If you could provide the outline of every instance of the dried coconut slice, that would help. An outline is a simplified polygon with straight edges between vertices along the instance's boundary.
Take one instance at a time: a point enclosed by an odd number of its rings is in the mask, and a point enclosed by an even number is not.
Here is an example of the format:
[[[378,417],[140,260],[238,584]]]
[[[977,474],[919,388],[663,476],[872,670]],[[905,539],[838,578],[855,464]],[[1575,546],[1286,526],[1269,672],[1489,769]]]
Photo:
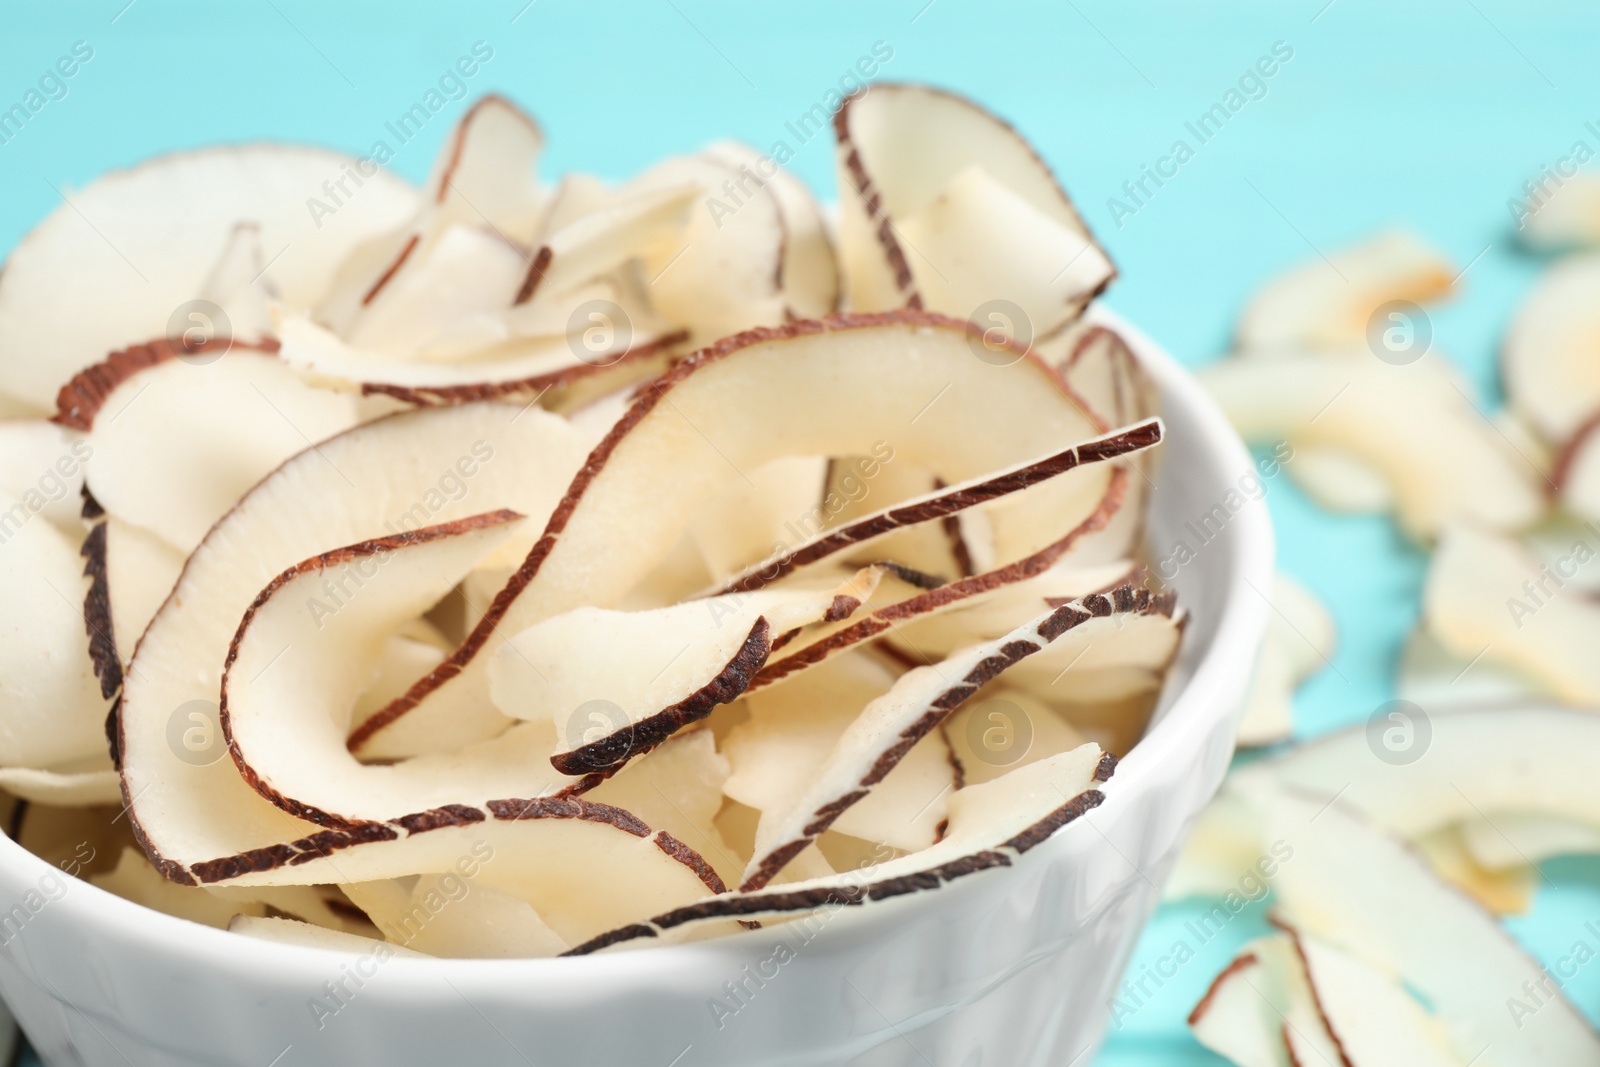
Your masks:
[[[131,660],[137,640],[172,589],[183,568],[184,554],[156,535],[118,518],[104,514],[92,524],[80,551],[90,583],[82,609],[91,634],[90,651],[103,695],[109,698],[120,690],[124,669]]]
[[[941,727],[955,765],[957,789],[991,781],[1014,768],[1078,748],[1089,740],[1054,709],[1023,691],[1002,684],[987,687],[955,712]]]
[[[1593,295],[1600,290],[1600,256],[1592,253],[1565,258],[1546,272],[1519,309],[1504,338],[1501,359],[1501,371],[1508,402],[1547,442],[1558,446],[1570,440],[1600,408],[1600,363],[1595,357],[1600,315]]]
[[[1600,826],[1574,819],[1548,814],[1526,814],[1515,812],[1499,812],[1477,819],[1464,821],[1457,825],[1463,845],[1474,863],[1488,871],[1520,869],[1560,856],[1600,854]]]
[[[901,502],[831,528],[748,567],[722,585],[721,592],[750,592],[840,551],[857,549],[907,527],[935,521],[990,503],[1084,467],[1130,456],[1160,444],[1164,430],[1160,418],[1154,418],[1101,436],[1059,452]],[[1009,538],[995,549],[1012,559],[1042,547],[1030,541]],[[1103,486],[1104,482],[1088,486],[1092,491]]]
[[[689,182],[606,191],[584,183],[565,182],[556,196],[538,248],[515,293],[515,303],[521,305],[554,294],[564,293],[674,242],[687,222],[687,216],[702,192],[697,184]]]
[[[293,919],[271,916],[254,916],[241,914],[233,917],[227,924],[228,931],[243,936],[290,945],[369,957],[380,961],[389,958],[405,957],[426,958],[426,953],[393,945],[377,939],[330,929]]]
[[[839,255],[849,306],[863,312],[902,306],[933,308],[966,318],[992,297],[1017,305],[1025,322],[983,322],[1020,341],[1044,337],[1072,319],[1116,274],[1057,180],[1032,147],[1010,126],[969,100],[926,86],[881,83],[846,100],[835,116],[840,191]],[[918,233],[907,241],[906,226]]]
[[[889,691],[895,675],[879,662],[859,654],[839,657],[794,683],[751,697],[751,718],[732,730],[722,746],[733,770],[723,788],[730,798],[765,813],[781,814],[805,793],[851,723],[869,702]],[[902,761],[859,803],[847,810],[833,825],[838,832],[910,851],[932,846],[946,817],[946,797],[956,786],[949,747],[940,733],[931,732],[911,747]]]
[[[643,257],[642,272],[648,283],[652,305],[664,316],[702,343],[757,327],[776,326],[786,321],[787,302],[783,272],[787,236],[783,212],[776,194],[767,186],[748,187],[755,175],[710,154],[699,154],[665,159],[631,181],[630,188],[640,191],[691,186],[699,190],[704,202],[689,211],[685,226],[669,241],[660,244]]]
[[[1396,682],[1396,697],[1421,707],[1437,710],[1487,706],[1504,707],[1543,703],[1551,699],[1548,689],[1523,673],[1475,656],[1459,657],[1446,650],[1424,624],[1416,627],[1406,639],[1400,653]]]
[[[1300,1064],[1336,1067],[1349,1064],[1327,1026],[1291,938],[1284,934],[1273,934],[1249,941],[1212,984],[1186,1020],[1197,1040],[1211,1050],[1245,1067],[1289,1067]]]
[[[345,892],[363,909],[388,942],[422,954],[452,958],[540,958],[559,955],[570,946],[547,925],[530,903],[479,883],[474,867],[470,876],[459,871],[421,876],[409,887],[406,880],[346,885]]]
[[[271,303],[277,296],[266,276],[267,261],[262,249],[260,226],[251,220],[235,224],[199,292],[199,298],[218,306],[230,338],[257,345],[264,343],[271,334]],[[202,306],[176,322],[169,323],[168,338],[187,347],[212,339],[218,331],[217,317]]]
[[[44,769],[104,751],[103,723],[108,708],[94,673],[89,645],[93,635],[80,609],[87,587],[75,546],[56,526],[28,511],[25,504],[0,494],[0,645],[0,767]]]
[[[1558,456],[1552,476],[1560,502],[1575,515],[1591,522],[1600,522],[1600,417],[1590,417],[1571,438]]]
[[[704,155],[739,170],[742,188],[744,174],[751,173],[757,186],[764,186],[775,197],[784,226],[784,245],[780,267],[787,314],[794,318],[814,318],[830,313],[839,308],[840,280],[833,246],[821,208],[805,183],[780,167],[769,157],[740,142],[722,140],[705,148]]]
[[[947,835],[926,850],[831,876],[771,886],[757,891],[722,894],[609,931],[572,949],[568,955],[581,955],[642,937],[661,937],[687,925],[732,918],[742,920],[788,917],[839,906],[858,906],[938,887],[942,884],[980,871],[1011,865],[1013,861],[1106,799],[1096,786],[1110,779],[1116,762],[1092,745],[1017,769],[992,782],[957,791],[950,797]]]
[[[1296,449],[1293,463],[1285,467],[1291,477],[1314,501],[1327,510],[1354,513],[1379,513],[1391,510],[1395,505],[1394,492],[1384,472],[1337,447],[1302,447]]]
[[[384,821],[404,811],[461,806],[482,809],[489,798],[523,792],[552,792],[566,784],[553,774],[540,775],[524,762],[538,753],[538,740],[505,735],[485,744],[381,766],[358,764],[348,750],[349,715],[388,638],[402,624],[442,598],[466,570],[508,534],[522,516],[503,510],[327,552],[298,564],[270,582],[248,607],[230,645],[222,678],[219,722],[232,759],[247,783],[265,799],[293,815],[326,827],[346,830],[362,822]],[[361,583],[346,603],[329,610],[322,601],[324,583],[346,588]]]
[[[1066,535],[1032,555],[978,574],[929,589],[926,581],[916,574],[902,575],[899,583],[892,571],[881,587],[890,590],[882,605],[869,603],[859,618],[815,629],[796,648],[770,660],[751,683],[752,690],[779,683],[834,656],[889,634],[898,633],[909,623],[930,619],[965,606],[979,606],[991,598],[1005,598],[1012,589],[1048,573],[1054,568],[1075,566],[1086,545],[1094,555],[1094,538],[1111,524],[1127,493],[1127,471],[1116,468],[1098,507]],[[930,658],[913,648],[914,661],[926,662]],[[923,590],[907,596],[899,591],[903,587],[917,587]]]
[[[119,774],[102,755],[82,762],[104,764],[91,769],[40,769],[25,767],[0,768],[0,788],[10,795],[30,802],[62,806],[80,806],[114,804],[121,802]]]
[[[41,419],[26,419],[12,422],[0,422],[0,491],[22,504],[28,513],[42,516],[70,535],[81,534],[80,495],[83,484],[83,465],[93,452],[81,434]]]
[[[490,694],[501,711],[515,719],[552,719],[559,743],[549,762],[561,773],[574,776],[611,771],[740,695],[773,647],[802,626],[849,617],[871,595],[881,573],[871,568],[841,582],[829,578],[818,586],[790,585],[777,589],[690,601],[653,611],[629,613],[586,606],[539,623],[506,642],[490,665]]]
[[[202,736],[197,750],[168,744],[169,728],[183,735],[193,715],[214,732],[220,670],[239,620],[261,589],[286,569],[335,545],[345,545],[451,521],[503,505],[530,515],[547,515],[582,459],[582,444],[560,417],[511,404],[485,403],[399,414],[357,427],[291,459],[256,486],[223,518],[191,556],[173,593],[147,627],[128,673],[117,719],[125,791],[154,856],[182,855],[184,864],[304,836],[304,823],[287,816],[262,826],[258,810],[264,805],[223,757],[219,733]],[[460,714],[442,734],[456,748],[496,734],[511,724],[485,702]],[[340,611],[361,594],[358,585],[320,589],[318,613]]]
[[[1421,303],[1450,295],[1458,270],[1448,258],[1407,230],[1391,230],[1297,266],[1262,286],[1243,310],[1236,331],[1236,346],[1243,351],[1277,347],[1365,348],[1373,315],[1385,304],[1395,301]]]
[[[1453,656],[1505,665],[1536,678],[1560,699],[1588,706],[1600,701],[1600,665],[1589,652],[1593,635],[1600,627],[1600,606],[1574,591],[1563,591],[1564,579],[1515,540],[1460,524],[1446,530],[1432,559],[1422,602],[1428,630]],[[1569,573],[1594,553],[1581,541],[1564,563]]]
[[[1478,905],[1443,883],[1405,845],[1360,820],[1342,807],[1282,791],[1258,798],[1269,807],[1265,840],[1283,840],[1293,848],[1293,860],[1282,864],[1273,884],[1281,916],[1298,930],[1399,975],[1429,1006],[1447,1030],[1451,1052],[1463,1062],[1510,1063],[1588,1064],[1600,1057],[1600,1040],[1583,1016],[1559,993],[1546,989],[1536,1010],[1525,1002],[1526,1016],[1506,1007],[1508,993],[1520,999],[1524,982],[1544,984],[1545,971]]]
[[[487,694],[487,662],[508,638],[542,620],[583,605],[612,605],[654,570],[679,541],[698,507],[732,479],[782,455],[861,455],[892,426],[897,454],[956,482],[1039,455],[1053,445],[1084,439],[1083,418],[1045,365],[1029,357],[1001,369],[972,358],[969,325],[926,313],[901,312],[871,316],[843,316],[739,334],[695,355],[649,386],[594,452],[533,550],[470,636],[445,664],[393,705],[397,715],[424,704],[478,705]],[[1084,501],[1084,486],[1065,479],[1032,488],[1005,517],[1020,541],[1073,528],[1074,516],[1060,510],[1064,497],[1090,514],[1102,506],[1103,496]],[[932,390],[983,399],[1005,418],[975,420],[969,405],[944,407],[903,386],[908,377],[948,383]],[[619,523],[617,508],[635,508],[649,500],[649,509]],[[655,536],[638,538],[639,522],[648,523]],[[1105,470],[1107,484],[1119,472]]]
[[[845,497],[836,496],[829,500],[826,482],[832,463],[825,457],[786,457],[771,461],[724,488],[701,511],[691,524],[690,536],[703,564],[720,583],[750,565],[752,561],[765,559],[781,546],[812,539],[828,521],[830,505],[837,511],[844,509]]]
[[[1536,868],[1528,862],[1495,870],[1486,869],[1477,863],[1466,846],[1461,831],[1464,824],[1456,824],[1413,838],[1410,843],[1438,877],[1453,886],[1496,916],[1524,914],[1530,910],[1540,876]]]
[[[1402,367],[1375,360],[1354,361],[1335,354],[1303,353],[1233,358],[1205,368],[1200,377],[1242,435],[1250,442],[1288,440],[1295,446],[1336,448],[1382,472],[1391,484],[1401,525],[1414,537],[1431,537],[1452,520],[1472,521],[1496,528],[1515,528],[1535,522],[1546,507],[1535,470],[1516,454],[1477,410],[1446,364],[1428,356]]]
[[[243,493],[287,458],[356,424],[359,415],[352,399],[306,387],[289,368],[266,352],[238,350],[209,362],[188,360],[182,348],[159,340],[141,348],[117,353],[62,388],[57,422],[86,430],[91,455],[85,463],[87,487],[106,511],[154,533],[182,552],[191,551],[212,525]]]
[[[489,360],[436,362],[387,359],[380,354],[354,349],[331,332],[304,318],[282,320],[277,329],[282,339],[281,359],[321,387],[369,396],[387,396],[415,406],[430,406],[518,396],[541,397],[547,390],[566,387],[590,377],[615,375],[673,349],[686,339],[683,333],[641,337],[614,330],[607,344],[591,351],[564,336],[532,338],[511,343]]]
[[[338,263],[337,275],[321,295],[316,317],[347,337],[370,315],[383,315],[405,300],[399,291],[406,275],[426,263],[441,236],[455,225],[480,227],[496,234],[507,244],[528,244],[537,230],[545,205],[545,194],[534,173],[545,139],[534,120],[502,96],[490,95],[478,99],[459,120],[435,161],[429,180],[408,217],[398,219]]]
[[[1591,174],[1579,172],[1570,177],[1562,176],[1554,189],[1544,194],[1541,181],[1541,195],[1521,202],[1521,211],[1513,211],[1520,239],[1527,247],[1543,252],[1564,252],[1600,245],[1600,179]]]
[[[1287,740],[1294,729],[1291,704],[1295,689],[1307,678],[1327,664],[1335,649],[1337,635],[1332,616],[1308,589],[1281,573],[1275,575],[1271,597],[1275,612],[1257,662],[1256,673],[1238,726],[1237,743],[1245,747],[1259,747]]]
[[[1301,744],[1281,756],[1251,764],[1234,773],[1233,782],[1242,787],[1267,780],[1325,800],[1334,796],[1379,826],[1411,839],[1459,822],[1479,823],[1483,812],[1552,815],[1600,827],[1600,786],[1579,759],[1556,758],[1571,753],[1574,757],[1600,741],[1600,718],[1584,710],[1537,705],[1450,710],[1395,707],[1378,718],[1374,725],[1345,730]],[[1514,729],[1518,739],[1516,751],[1506,751],[1506,729]]]
[[[844,731],[824,765],[815,772],[806,790],[784,810],[765,814],[758,830],[754,854],[745,871],[742,890],[759,889],[795,855],[807,847],[848,808],[865,798],[921,739],[938,728],[954,710],[986,684],[1078,628],[1103,631],[1118,616],[1150,612],[1154,603],[1148,591],[1122,587],[1109,594],[1094,594],[1048,611],[995,640],[959,651],[933,666],[916,668],[899,677],[887,693],[869,703]]]
[[[51,411],[61,383],[111,352],[168,333],[171,318],[197,297],[231,232],[241,220],[255,223],[270,263],[263,277],[289,307],[307,307],[329,286],[334,266],[357,244],[400,223],[416,208],[416,190],[369,162],[314,148],[262,144],[209,148],[154,158],[130,169],[105,175],[66,199],[11,252],[0,288],[0,351],[35,353],[27,359],[8,359],[0,370],[0,389],[42,412]],[[89,293],[94,314],[82,313]],[[342,183],[345,195],[330,195]]]

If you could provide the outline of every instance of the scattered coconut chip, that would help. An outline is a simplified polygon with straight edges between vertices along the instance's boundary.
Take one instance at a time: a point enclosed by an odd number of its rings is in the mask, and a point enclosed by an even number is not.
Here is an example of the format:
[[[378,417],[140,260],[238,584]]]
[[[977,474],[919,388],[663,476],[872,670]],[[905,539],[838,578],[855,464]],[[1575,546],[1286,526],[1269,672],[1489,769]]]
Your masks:
[[[1362,514],[1381,513],[1392,510],[1396,505],[1393,488],[1383,471],[1339,448],[1327,446],[1304,446],[1296,449],[1294,461],[1285,468],[1297,485],[1322,507],[1330,511]]]
[[[1471,521],[1499,529],[1527,526],[1539,518],[1546,507],[1538,474],[1504,442],[1443,362],[1427,356],[1405,366],[1392,366],[1376,359],[1352,360],[1337,354],[1304,353],[1232,358],[1206,368],[1200,377],[1245,439],[1254,442],[1287,440],[1296,447],[1335,448],[1382,473],[1390,484],[1401,525],[1414,537],[1430,538],[1451,521]]]
[[[1473,707],[1505,707],[1549,701],[1551,693],[1535,680],[1518,671],[1476,656],[1459,657],[1446,650],[1425,625],[1418,625],[1407,638],[1400,653],[1396,682],[1396,697],[1426,709],[1443,710]]]
[[[1600,288],[1600,256],[1592,253],[1565,258],[1543,274],[1515,316],[1502,345],[1501,370],[1508,403],[1548,442],[1557,447],[1569,441],[1600,408],[1600,363],[1593,358],[1596,334],[1600,332],[1600,310],[1593,297]]]
[[[1348,1063],[1325,1022],[1293,942],[1287,935],[1274,934],[1252,940],[1217,978],[1187,1020],[1199,1043],[1238,1064],[1267,1067],[1314,1064],[1340,1067]]]
[[[1523,244],[1537,251],[1562,252],[1600,245],[1600,179],[1589,173],[1578,172],[1569,177],[1564,175],[1557,179],[1555,188],[1547,191],[1544,182],[1540,182],[1540,194],[1521,202],[1522,212],[1517,217],[1518,236]]]
[[[1328,663],[1335,650],[1336,632],[1331,615],[1309,590],[1280,572],[1275,577],[1272,593],[1273,615],[1257,662],[1256,673],[1238,728],[1237,743],[1244,747],[1258,747],[1288,740],[1293,728],[1291,702],[1296,687]]]
[[[45,413],[55,408],[54,395],[64,380],[127,345],[167,336],[176,313],[179,334],[192,323],[182,312],[196,298],[238,222],[253,222],[270,263],[263,277],[288,307],[308,307],[330,283],[333,267],[358,243],[399,223],[416,208],[415,189],[368,162],[315,148],[265,144],[193,150],[155,158],[128,170],[111,173],[74,192],[11,251],[0,287],[0,351],[33,353],[28,359],[8,359],[0,369],[0,390]],[[360,188],[336,208],[323,198],[331,184],[348,180]],[[307,210],[308,193],[324,211]]]
[[[585,954],[642,937],[659,937],[688,924],[731,918],[745,920],[798,915],[832,907],[862,905],[924,890],[981,871],[1005,866],[1105,800],[1097,786],[1110,778],[1116,762],[1091,745],[1017,769],[996,780],[955,792],[949,800],[949,827],[940,842],[923,851],[845,873],[748,892],[728,893],[654,916],[649,921],[622,926],[576,946],[569,954]]]
[[[1114,268],[1093,239],[1078,212],[1036,151],[1010,126],[972,102],[943,91],[916,85],[878,83],[846,100],[834,116],[840,193],[839,255],[849,306],[864,312],[903,306],[939,310],[965,319],[996,308],[997,316],[984,315],[979,325],[1026,345],[1068,324],[1115,276]]]
[[[393,945],[384,941],[352,933],[335,930],[290,918],[239,914],[230,919],[225,929],[235,934],[278,943],[370,957],[378,961],[399,957],[426,958],[426,953]]]
[[[1235,345],[1243,351],[1282,346],[1303,346],[1316,349],[1365,347],[1373,315],[1385,304],[1395,301],[1421,303],[1450,295],[1458,270],[1448,258],[1409,232],[1395,229],[1307,262],[1273,279],[1254,294],[1238,322]]]
[[[1523,1003],[1524,1013],[1507,1009],[1507,996],[1520,1002],[1524,982],[1543,984],[1544,971],[1483,909],[1434,876],[1425,863],[1401,843],[1361,821],[1339,805],[1281,792],[1259,798],[1268,806],[1266,840],[1283,840],[1293,848],[1293,860],[1282,864],[1273,883],[1281,917],[1299,931],[1399,975],[1442,1023],[1453,1055],[1467,1063],[1489,1048],[1496,1063],[1588,1064],[1600,1059],[1600,1039],[1581,1014],[1558,992],[1543,991],[1538,1007]]]
[[[1494,813],[1464,820],[1456,826],[1462,842],[1473,863],[1487,871],[1522,870],[1551,858],[1568,855],[1588,855],[1600,853],[1600,827],[1591,822],[1545,813],[1529,814],[1512,811]]]
[[[1580,541],[1563,565],[1547,566],[1516,540],[1460,524],[1445,530],[1431,563],[1423,596],[1424,615],[1429,632],[1455,657],[1504,665],[1537,679],[1560,699],[1591,706],[1600,701],[1600,664],[1590,653],[1593,633],[1600,632],[1600,606],[1578,590],[1564,590],[1565,580],[1557,567],[1569,574],[1591,560],[1595,552]]]
[[[758,831],[754,856],[747,866],[741,888],[747,891],[761,888],[790,859],[812,843],[850,807],[865,798],[923,737],[934,731],[958,707],[984,685],[1082,625],[1102,632],[1118,616],[1159,612],[1162,605],[1145,590],[1122,587],[1109,594],[1093,594],[1044,613],[998,639],[957,652],[936,665],[917,668],[898,678],[887,694],[870,702],[842,734],[826,762],[812,777],[807,789],[783,811],[765,813]]]
[[[1539,877],[1537,869],[1528,862],[1491,870],[1478,864],[1467,848],[1461,831],[1466,824],[1457,824],[1419,836],[1410,842],[1436,875],[1497,916],[1523,914],[1531,909]]]

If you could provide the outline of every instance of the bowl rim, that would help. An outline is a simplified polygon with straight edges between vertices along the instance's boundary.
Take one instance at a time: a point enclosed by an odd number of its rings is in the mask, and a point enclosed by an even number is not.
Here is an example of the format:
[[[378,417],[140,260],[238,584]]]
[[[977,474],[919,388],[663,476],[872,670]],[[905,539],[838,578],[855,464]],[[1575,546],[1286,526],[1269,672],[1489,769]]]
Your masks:
[[[1271,609],[1265,598],[1274,568],[1274,538],[1264,496],[1247,500],[1230,522],[1224,571],[1229,578],[1209,647],[1179,691],[1164,694],[1153,726],[1118,764],[1116,773],[1104,790],[1110,799],[1147,788],[1158,773],[1175,779],[1217,717],[1236,713],[1223,696],[1254,661]],[[106,936],[128,948],[183,961],[190,967],[219,976],[234,975],[253,983],[319,982],[327,977],[329,961],[362,957],[360,952],[247,937],[160,912],[69,875],[67,892],[51,903],[91,941]],[[639,951],[528,959],[388,958],[383,968],[399,997],[414,994],[438,978],[504,994],[512,978],[525,996],[548,983],[615,981],[615,990],[662,981],[709,966],[732,973],[755,956],[769,954],[782,925],[759,931]],[[1208,452],[1231,468],[1251,468],[1249,450],[1195,377],[1159,344],[1116,312],[1096,303],[1083,320],[1118,331],[1157,383],[1166,404],[1175,400],[1198,427]],[[846,908],[843,921],[831,921],[808,942],[814,952],[841,938],[857,942],[887,924],[883,918],[935,907],[975,878],[930,892],[917,893],[868,908]],[[20,888],[64,872],[0,833],[0,887]],[[1084,831],[1073,822],[1033,849],[1040,859]]]

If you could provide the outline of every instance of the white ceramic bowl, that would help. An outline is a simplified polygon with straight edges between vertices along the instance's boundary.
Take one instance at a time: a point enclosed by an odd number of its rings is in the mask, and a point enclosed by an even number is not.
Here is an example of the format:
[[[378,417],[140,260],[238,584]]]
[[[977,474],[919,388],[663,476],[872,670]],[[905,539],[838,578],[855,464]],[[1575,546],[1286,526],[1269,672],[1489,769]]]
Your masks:
[[[1197,552],[1170,580],[1190,614],[1184,649],[1152,726],[1105,787],[1106,802],[1007,868],[981,872],[933,892],[827,914],[810,936],[796,923],[685,946],[566,959],[515,961],[370,959],[249,939],[159,914],[62,875],[14,843],[0,839],[0,951],[0,990],[48,1065],[278,1067],[436,1064],[642,1067],[894,1065],[1060,1067],[1087,1065],[1104,1031],[1111,994],[1192,821],[1219,785],[1233,749],[1233,728],[1267,618],[1274,546],[1264,503],[1248,499],[1203,546],[1190,525],[1239,494],[1254,467],[1245,448],[1193,379],[1144,336],[1114,319],[1160,384],[1168,435],[1150,515],[1150,558],[1166,561],[1181,541]],[[332,1016],[312,1010],[312,997],[328,997],[329,983],[343,984],[345,1006]]]

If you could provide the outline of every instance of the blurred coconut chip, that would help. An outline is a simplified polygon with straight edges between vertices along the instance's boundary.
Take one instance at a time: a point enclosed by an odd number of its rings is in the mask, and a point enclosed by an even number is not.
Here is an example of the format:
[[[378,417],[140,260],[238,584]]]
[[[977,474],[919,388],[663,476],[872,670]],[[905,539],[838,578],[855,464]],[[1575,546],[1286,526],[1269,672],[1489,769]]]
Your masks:
[[[1470,660],[1481,658],[1531,676],[1561,699],[1586,706],[1600,701],[1600,665],[1591,653],[1592,641],[1588,636],[1600,626],[1600,606],[1578,589],[1566,589],[1567,579],[1592,562],[1596,551],[1580,539],[1553,565],[1544,563],[1517,540],[1463,525],[1447,529],[1432,560],[1423,597],[1424,616],[1429,631],[1453,657]]]
[[[1569,441],[1600,408],[1600,363],[1594,356],[1600,331],[1600,309],[1594,297],[1600,289],[1600,255],[1590,253],[1564,259],[1544,273],[1518,311],[1503,340],[1501,370],[1508,403],[1550,444],[1558,447]]]
[[[1237,356],[1205,368],[1200,377],[1246,441],[1266,443],[1287,440],[1296,448],[1328,449],[1343,453],[1386,480],[1401,526],[1415,538],[1430,539],[1452,521],[1469,521],[1500,529],[1524,527],[1539,519],[1545,508],[1540,473],[1512,448],[1474,404],[1453,371],[1439,359],[1425,355],[1403,367],[1337,353],[1300,353]],[[1348,495],[1370,497],[1364,489]]]
[[[1408,231],[1389,231],[1307,262],[1274,278],[1255,293],[1245,308],[1236,327],[1236,347],[1242,351],[1288,347],[1318,349],[1365,348],[1374,314],[1391,302],[1421,303],[1451,295],[1457,270],[1450,260]]]
[[[28,359],[8,359],[0,370],[0,390],[43,414],[52,411],[60,384],[114,352],[158,338],[181,339],[194,328],[206,337],[246,336],[252,323],[240,322],[224,336],[216,308],[237,309],[232,301],[247,270],[218,271],[220,254],[225,265],[250,261],[233,239],[241,223],[251,223],[248,241],[264,252],[269,264],[245,285],[265,284],[287,308],[308,308],[330,284],[333,269],[353,247],[399,223],[416,208],[417,192],[372,163],[315,148],[265,144],[201,149],[154,158],[128,170],[111,173],[76,191],[10,253],[0,290],[0,351],[35,353]],[[330,204],[324,192],[341,181],[350,195]],[[308,193],[323,210],[307,212]]]
[[[1292,700],[1295,688],[1330,661],[1337,639],[1333,619],[1310,591],[1280,572],[1275,576],[1271,597],[1274,612],[1256,666],[1256,671],[1238,729],[1237,742],[1241,747],[1259,747],[1286,741],[1293,731]]]

